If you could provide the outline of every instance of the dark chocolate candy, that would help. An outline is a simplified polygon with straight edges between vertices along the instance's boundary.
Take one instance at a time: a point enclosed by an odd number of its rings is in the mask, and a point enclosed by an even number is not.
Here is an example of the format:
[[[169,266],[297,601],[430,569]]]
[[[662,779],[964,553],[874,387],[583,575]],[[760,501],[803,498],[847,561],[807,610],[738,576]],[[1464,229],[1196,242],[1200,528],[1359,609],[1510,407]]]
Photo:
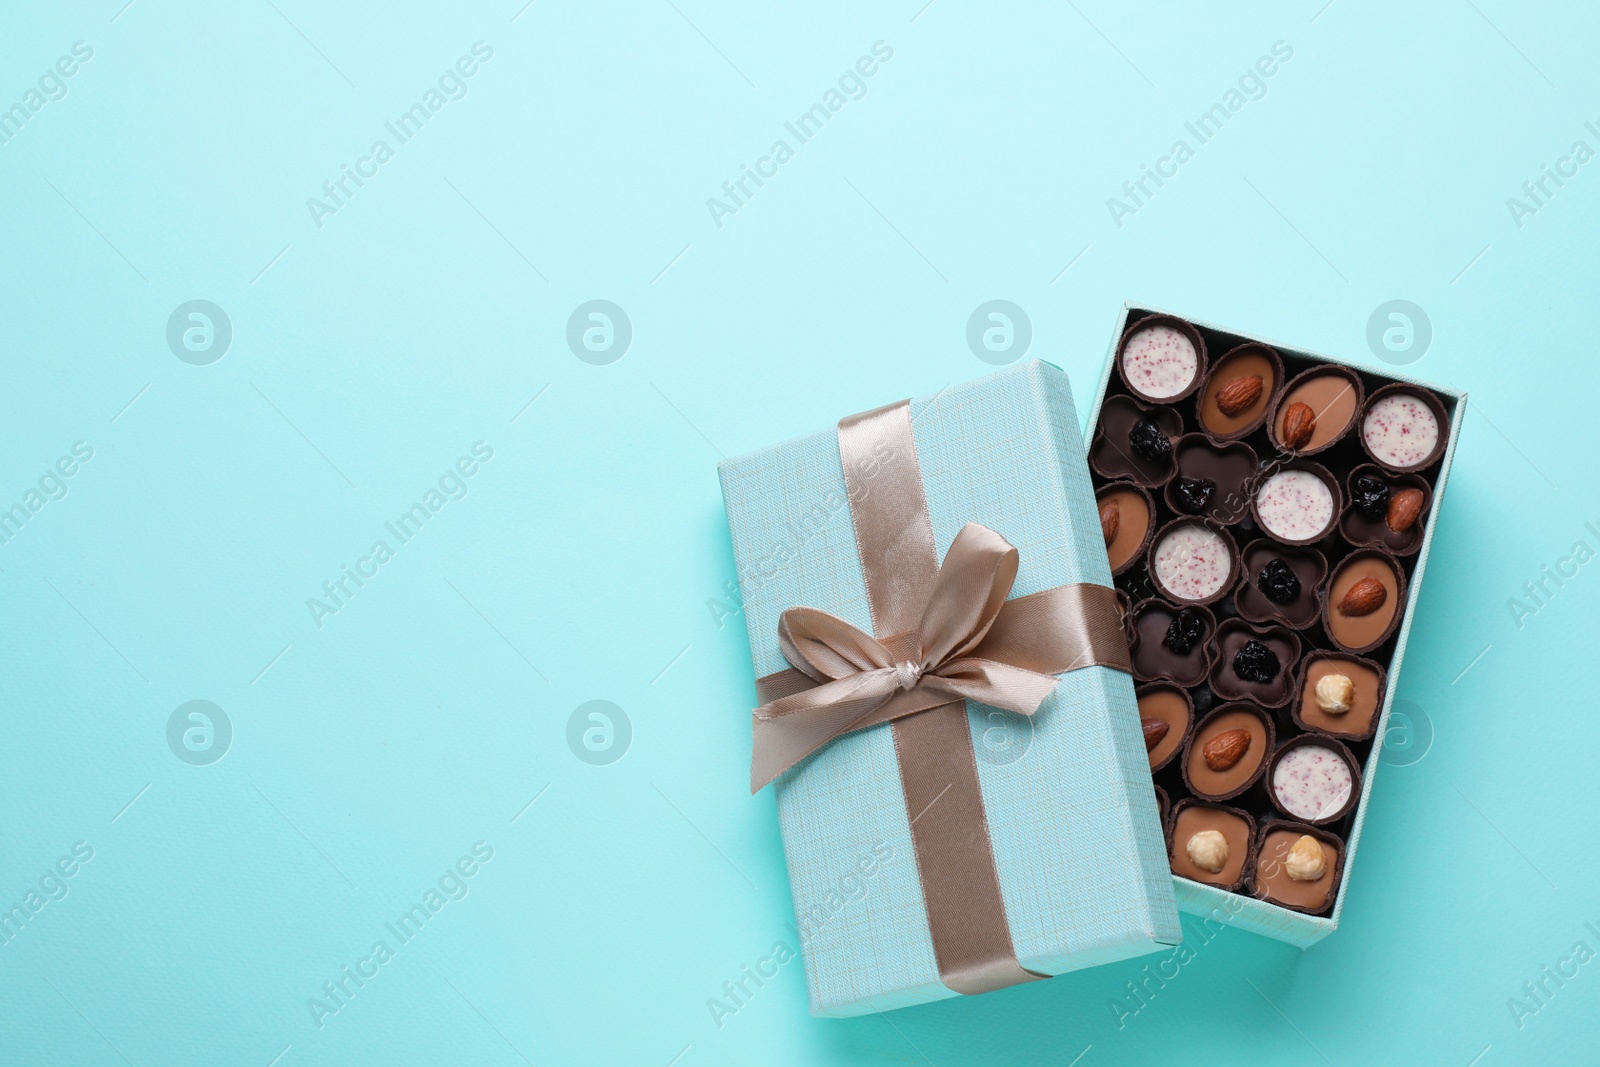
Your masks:
[[[1219,697],[1231,700],[1252,700],[1265,707],[1276,708],[1284,706],[1292,697],[1301,644],[1294,632],[1282,626],[1256,627],[1241,619],[1230,619],[1219,624],[1216,640],[1217,654],[1210,676],[1211,687]],[[1277,662],[1277,670],[1269,672],[1260,669],[1260,657],[1248,650],[1251,645],[1259,646]],[[1246,666],[1254,668],[1241,675],[1240,668]]]

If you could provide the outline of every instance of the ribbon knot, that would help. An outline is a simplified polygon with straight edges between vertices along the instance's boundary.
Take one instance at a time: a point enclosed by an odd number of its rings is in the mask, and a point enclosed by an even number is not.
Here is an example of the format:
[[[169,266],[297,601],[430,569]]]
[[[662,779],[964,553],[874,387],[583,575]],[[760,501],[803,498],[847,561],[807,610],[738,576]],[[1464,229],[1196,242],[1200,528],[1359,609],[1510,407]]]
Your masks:
[[[795,607],[782,613],[778,641],[785,658],[814,685],[767,702],[755,709],[752,791],[843,734],[967,699],[1023,715],[1032,715],[1058,684],[1055,676],[1009,660],[1005,651],[981,648],[1001,616],[1018,570],[1018,551],[994,530],[971,522],[957,534],[939,570],[916,629],[878,639],[841,618],[810,607]],[[1014,640],[998,643],[1022,650],[1029,642]]]
[[[903,691],[909,691],[914,688],[922,676],[924,668],[920,663],[915,663],[909,660],[899,662],[895,665],[897,686]]]

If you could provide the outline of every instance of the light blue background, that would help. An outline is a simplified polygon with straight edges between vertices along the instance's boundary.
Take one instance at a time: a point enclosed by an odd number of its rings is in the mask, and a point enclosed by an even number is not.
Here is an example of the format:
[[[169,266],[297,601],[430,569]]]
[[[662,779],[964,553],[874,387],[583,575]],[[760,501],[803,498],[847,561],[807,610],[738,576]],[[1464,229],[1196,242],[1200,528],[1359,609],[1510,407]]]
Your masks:
[[[114,1],[6,7],[0,26],[0,106],[10,107],[79,39],[95,54],[0,150],[0,504],[10,506],[81,439],[95,456],[2,546],[0,902],[9,907],[79,840],[95,854],[0,952],[0,1062],[92,1064],[938,1063],[1579,1062],[1595,1058],[1600,961],[1582,967],[1520,1028],[1506,1002],[1598,929],[1593,648],[1600,563],[1585,566],[1519,626],[1506,602],[1583,542],[1600,549],[1592,314],[1600,183],[1591,163],[1518,227],[1505,202],[1592,132],[1597,14],[1576,4],[1304,2],[1199,10],[1173,3],[811,5],[784,13],[698,0],[416,6]],[[1376,366],[1365,324],[1384,300],[1415,300],[1433,321],[1433,347],[1408,370],[1473,395],[1399,690],[1434,727],[1426,757],[1379,776],[1342,930],[1306,954],[1238,932],[1217,935],[1121,1030],[1110,1005],[1143,964],[1114,965],[999,994],[844,1022],[808,1017],[799,964],[789,964],[719,1029],[706,1002],[785,937],[791,914],[770,794],[746,796],[751,669],[741,621],[711,611],[733,573],[714,462],[991,369],[965,343],[968,314],[995,297],[1026,309],[1034,354],[1067,367],[1085,408],[1122,300],[1135,299]],[[480,439],[495,457],[320,630],[305,606]],[[880,39],[894,57],[720,229],[705,204]],[[479,39],[494,57],[320,229],[305,205]],[[1120,229],[1105,205],[1281,39],[1294,57]],[[319,1030],[306,1005],[479,840],[494,857]],[[633,722],[631,749],[608,767],[582,763],[566,745],[567,717],[589,699],[614,700]],[[579,361],[564,340],[569,313],[596,297],[627,309],[633,345],[610,367]],[[194,698],[221,705],[236,733],[221,761],[192,767],[167,748],[167,717]],[[214,365],[180,362],[164,340],[168,315],[193,298],[225,308],[235,339]]]

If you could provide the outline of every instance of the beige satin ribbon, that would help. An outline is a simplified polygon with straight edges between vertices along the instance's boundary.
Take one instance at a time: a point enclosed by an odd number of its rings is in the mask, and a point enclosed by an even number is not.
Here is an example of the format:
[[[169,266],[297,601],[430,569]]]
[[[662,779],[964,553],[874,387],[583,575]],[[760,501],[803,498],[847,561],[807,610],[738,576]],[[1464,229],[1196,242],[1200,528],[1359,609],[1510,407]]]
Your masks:
[[[930,931],[942,981],[957,993],[973,994],[1044,977],[1020,967],[1010,938],[981,795],[966,708],[968,699],[1028,716],[1054,691],[1058,674],[1094,664],[1130,670],[1117,597],[1109,587],[1083,583],[1061,586],[1007,601],[1018,567],[1018,551],[997,533],[973,522],[962,528],[939,566],[906,401],[842,420],[838,429],[841,459],[872,620],[876,637],[835,616],[804,606],[784,611],[779,628],[780,648],[794,668],[758,679],[751,781],[752,793],[840,735],[891,722]]]

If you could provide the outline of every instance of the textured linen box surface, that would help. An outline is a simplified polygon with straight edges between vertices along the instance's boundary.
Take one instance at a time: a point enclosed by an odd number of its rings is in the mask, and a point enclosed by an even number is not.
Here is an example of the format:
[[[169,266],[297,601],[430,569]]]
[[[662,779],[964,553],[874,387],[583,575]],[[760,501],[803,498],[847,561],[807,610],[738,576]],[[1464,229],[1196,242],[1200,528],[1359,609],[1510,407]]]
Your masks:
[[[1031,719],[969,702],[967,714],[1007,927],[1020,965],[1045,976],[1119,960],[1178,943],[1181,933],[1129,674],[1095,665],[1067,673]],[[850,1016],[956,996],[940,979],[913,844],[902,786],[891,728],[878,726],[842,736],[779,778],[774,786],[812,1007],[817,1015]],[[1078,420],[1064,372],[1034,360],[910,403],[911,425],[939,557],[969,521],[991,527],[1020,551],[1013,598],[1067,583],[1111,584]],[[780,614],[800,604],[829,612],[873,632],[834,427],[721,465],[720,473],[757,678],[788,667],[777,642]]]
[[[1231,925],[1305,949],[1331,934],[1337,927],[1344,906],[1385,738],[1389,736],[1394,699],[1410,630],[1436,525],[1429,519],[1407,588],[1403,613],[1398,626],[1373,742],[1362,768],[1359,799],[1349,825],[1342,871],[1332,912],[1326,916],[1306,914],[1174,875],[1179,910]],[[1448,437],[1432,492],[1431,515],[1439,515],[1466,408],[1466,393],[1368,365],[1318,354],[1151,307],[1124,303],[1113,332],[1106,363],[1090,412],[1088,432],[1093,437],[1104,401],[1112,387],[1118,343],[1131,323],[1155,313],[1184,319],[1203,333],[1213,362],[1234,347],[1251,342],[1266,345],[1298,364],[1347,366],[1376,381],[1404,383],[1432,391],[1441,399],[1449,418]]]

